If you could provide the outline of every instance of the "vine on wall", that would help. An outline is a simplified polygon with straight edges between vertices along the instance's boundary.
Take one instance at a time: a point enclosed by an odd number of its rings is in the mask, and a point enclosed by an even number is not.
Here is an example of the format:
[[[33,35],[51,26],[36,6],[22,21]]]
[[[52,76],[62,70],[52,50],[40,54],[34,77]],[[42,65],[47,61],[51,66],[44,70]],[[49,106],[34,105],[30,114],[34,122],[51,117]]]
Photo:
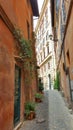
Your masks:
[[[14,36],[15,38],[20,44],[22,50],[19,55],[21,58],[27,58],[25,57],[32,58],[32,52],[33,54],[32,48],[32,44],[31,40],[26,40],[23,35],[22,31],[18,28],[15,28],[14,32]]]

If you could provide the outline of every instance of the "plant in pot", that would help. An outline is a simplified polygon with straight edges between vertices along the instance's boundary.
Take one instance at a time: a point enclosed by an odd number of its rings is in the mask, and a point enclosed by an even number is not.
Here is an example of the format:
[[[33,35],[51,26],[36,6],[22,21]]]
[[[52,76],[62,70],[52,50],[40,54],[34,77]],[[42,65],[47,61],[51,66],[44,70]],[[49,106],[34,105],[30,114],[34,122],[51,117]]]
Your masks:
[[[42,98],[43,98],[42,94],[38,93],[36,93],[35,96],[35,102],[39,102],[37,103],[42,102]]]
[[[35,118],[35,103],[33,102],[26,102],[25,105],[25,118],[30,120],[34,118]]]

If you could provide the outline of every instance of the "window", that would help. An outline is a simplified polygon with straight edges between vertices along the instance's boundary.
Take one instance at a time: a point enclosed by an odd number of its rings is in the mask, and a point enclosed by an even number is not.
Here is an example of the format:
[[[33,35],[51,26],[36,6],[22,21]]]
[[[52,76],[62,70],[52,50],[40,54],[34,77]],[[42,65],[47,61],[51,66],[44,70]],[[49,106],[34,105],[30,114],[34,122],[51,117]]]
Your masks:
[[[59,23],[61,23],[60,27],[61,25],[60,29],[61,27],[61,39],[63,42],[64,33],[65,27],[66,17],[66,13],[65,9],[64,0],[62,2],[62,4],[61,17],[61,22]]]
[[[45,47],[43,50],[44,57],[45,59]]]
[[[59,10],[60,4],[60,0],[56,0],[55,3],[56,1],[56,13],[59,14]]]
[[[30,27],[28,21],[27,22],[27,30],[28,40],[30,37]]]
[[[44,70],[42,66],[41,69],[41,74],[43,75]]]
[[[67,52],[67,56],[68,64],[70,64],[70,60],[69,49]]]
[[[50,69],[50,62],[48,62],[48,69]]]
[[[47,47],[47,54],[49,54],[49,44]]]
[[[47,30],[46,36],[46,40],[48,40],[48,35],[49,37],[48,32]]]
[[[63,0],[62,5],[62,23],[65,23],[66,19],[66,13],[65,9],[64,0]]]
[[[46,65],[44,65],[44,71],[46,71]]]
[[[45,38],[43,38],[43,46],[45,43]]]
[[[42,63],[42,53],[40,54],[41,60]]]

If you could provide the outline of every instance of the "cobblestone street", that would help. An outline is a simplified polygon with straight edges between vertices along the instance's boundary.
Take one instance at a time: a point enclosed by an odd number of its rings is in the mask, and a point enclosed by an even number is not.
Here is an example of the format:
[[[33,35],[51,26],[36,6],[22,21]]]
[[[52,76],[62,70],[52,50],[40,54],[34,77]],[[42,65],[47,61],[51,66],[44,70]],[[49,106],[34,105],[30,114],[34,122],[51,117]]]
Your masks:
[[[49,130],[73,130],[73,115],[71,115],[68,108],[67,109],[66,103],[65,103],[63,98],[59,92],[55,90],[51,91],[49,91]]]
[[[66,105],[63,98],[60,93],[61,92],[59,92],[55,90],[51,90],[48,92],[49,91],[45,92],[43,102],[38,104],[36,108],[36,118],[34,120],[30,121],[24,121],[23,125],[22,126],[19,130],[73,130],[73,115],[71,114],[70,114],[69,110]]]
[[[48,92],[45,92],[44,96],[43,101],[42,103],[38,103],[36,107],[36,118],[35,119],[30,121],[28,120],[29,121],[24,121],[23,125],[22,126],[19,130],[48,130],[48,111],[49,113],[48,108]]]

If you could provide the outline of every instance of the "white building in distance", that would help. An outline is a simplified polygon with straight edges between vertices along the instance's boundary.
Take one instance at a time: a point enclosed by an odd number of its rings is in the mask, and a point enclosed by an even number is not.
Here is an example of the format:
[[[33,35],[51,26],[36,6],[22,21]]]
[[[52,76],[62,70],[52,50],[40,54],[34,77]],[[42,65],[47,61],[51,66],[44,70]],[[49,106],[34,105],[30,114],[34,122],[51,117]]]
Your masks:
[[[42,80],[44,87],[45,90],[49,89],[53,89],[53,83],[55,82],[53,82],[55,78],[55,74],[56,70],[55,61],[54,46],[54,42],[53,41],[50,37],[51,33],[52,35],[51,19],[50,4],[50,0],[44,0],[40,15],[40,16],[37,23],[35,30],[36,36],[36,52],[37,64],[40,68],[39,71],[39,76]]]

